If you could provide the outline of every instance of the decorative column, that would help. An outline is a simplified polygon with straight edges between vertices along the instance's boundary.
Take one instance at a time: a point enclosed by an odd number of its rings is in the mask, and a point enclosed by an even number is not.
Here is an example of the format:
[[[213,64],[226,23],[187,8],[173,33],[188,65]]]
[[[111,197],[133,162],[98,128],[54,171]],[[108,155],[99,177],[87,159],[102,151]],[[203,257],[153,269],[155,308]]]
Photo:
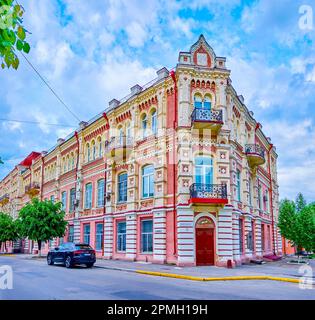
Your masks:
[[[233,264],[233,250],[232,227],[232,207],[226,206],[219,211],[218,217],[218,221],[217,234],[218,232],[217,240],[217,244],[218,258],[217,265],[222,266],[227,266],[228,260],[231,260]]]
[[[195,250],[194,227],[194,214],[193,210],[187,207],[178,207],[177,212],[177,265],[182,266],[191,266],[195,265]]]
[[[134,261],[136,258],[136,250],[137,230],[137,216],[134,212],[133,214],[128,214],[126,218],[126,259]]]
[[[105,216],[104,221],[104,258],[109,259],[113,258],[112,257],[113,251],[113,220],[112,216]]]
[[[162,211],[158,211],[154,212],[153,219],[153,224],[154,222],[153,229],[153,261],[156,263],[165,263],[166,259],[166,214],[165,210],[160,210]]]
[[[237,212],[233,212],[232,217],[232,229],[233,247],[233,260],[234,260],[236,264],[241,264],[240,247],[240,243],[239,224],[239,216],[240,216],[239,212],[235,211]]]
[[[255,221],[255,243],[256,253],[256,257],[260,257],[259,258],[263,256],[262,248],[262,244],[261,227],[261,220],[260,218],[256,218]]]

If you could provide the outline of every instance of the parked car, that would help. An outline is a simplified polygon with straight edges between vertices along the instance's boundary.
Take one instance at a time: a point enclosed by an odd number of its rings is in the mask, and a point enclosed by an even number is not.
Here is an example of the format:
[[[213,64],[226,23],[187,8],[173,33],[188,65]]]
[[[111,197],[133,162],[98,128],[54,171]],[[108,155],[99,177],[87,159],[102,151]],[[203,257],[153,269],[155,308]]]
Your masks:
[[[71,268],[75,265],[85,265],[89,268],[93,267],[96,260],[95,251],[89,244],[68,242],[60,245],[60,246],[53,249],[49,251],[47,257],[47,261],[48,265],[52,265],[55,263],[60,263],[64,264],[67,268]]]

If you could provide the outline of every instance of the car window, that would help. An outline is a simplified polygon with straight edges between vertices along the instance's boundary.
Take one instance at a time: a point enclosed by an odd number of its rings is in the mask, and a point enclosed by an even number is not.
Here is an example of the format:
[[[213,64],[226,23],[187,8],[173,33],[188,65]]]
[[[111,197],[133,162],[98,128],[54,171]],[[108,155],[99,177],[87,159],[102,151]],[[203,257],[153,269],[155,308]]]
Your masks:
[[[64,244],[60,244],[62,245],[59,245],[59,250],[64,250]]]
[[[83,250],[92,249],[92,247],[88,245],[82,244],[78,244],[80,245],[75,245],[75,249],[79,250]]]
[[[64,249],[67,250],[72,250],[73,248],[73,244],[71,243],[67,243],[64,245]]]

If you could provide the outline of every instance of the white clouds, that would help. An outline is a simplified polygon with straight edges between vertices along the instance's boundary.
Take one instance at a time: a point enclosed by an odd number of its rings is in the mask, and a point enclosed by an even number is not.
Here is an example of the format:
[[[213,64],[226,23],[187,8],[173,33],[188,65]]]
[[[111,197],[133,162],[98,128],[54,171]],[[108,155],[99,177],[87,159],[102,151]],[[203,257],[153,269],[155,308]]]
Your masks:
[[[141,26],[138,22],[133,21],[128,25],[126,26],[126,30],[128,37],[128,39],[130,46],[137,47],[142,47],[147,37],[147,31],[143,28],[145,27]]]

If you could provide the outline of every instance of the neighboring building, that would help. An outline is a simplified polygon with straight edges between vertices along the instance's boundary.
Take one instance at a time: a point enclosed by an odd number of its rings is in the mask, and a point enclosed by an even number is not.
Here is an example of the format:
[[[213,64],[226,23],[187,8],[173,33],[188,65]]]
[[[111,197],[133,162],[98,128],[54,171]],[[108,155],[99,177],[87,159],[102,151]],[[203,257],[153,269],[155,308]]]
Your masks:
[[[107,110],[87,123],[81,122],[77,131],[64,140],[59,138],[57,145],[46,153],[32,153],[0,183],[0,210],[5,210],[16,217],[18,211],[30,198],[27,194],[49,200],[62,201],[69,224],[65,238],[49,244],[54,247],[60,241],[79,241],[89,242],[103,258],[175,263],[179,265],[218,265],[237,264],[265,255],[282,253],[282,241],[277,228],[278,210],[277,157],[275,148],[262,132],[262,128],[245,105],[243,97],[237,94],[231,83],[230,72],[225,65],[226,59],[217,56],[201,35],[189,52],[180,52],[176,70],[169,72],[165,67],[157,72],[157,78],[145,86],[133,85],[130,95],[119,101],[113,98]],[[26,252],[31,251],[32,243],[25,240],[21,245]]]

